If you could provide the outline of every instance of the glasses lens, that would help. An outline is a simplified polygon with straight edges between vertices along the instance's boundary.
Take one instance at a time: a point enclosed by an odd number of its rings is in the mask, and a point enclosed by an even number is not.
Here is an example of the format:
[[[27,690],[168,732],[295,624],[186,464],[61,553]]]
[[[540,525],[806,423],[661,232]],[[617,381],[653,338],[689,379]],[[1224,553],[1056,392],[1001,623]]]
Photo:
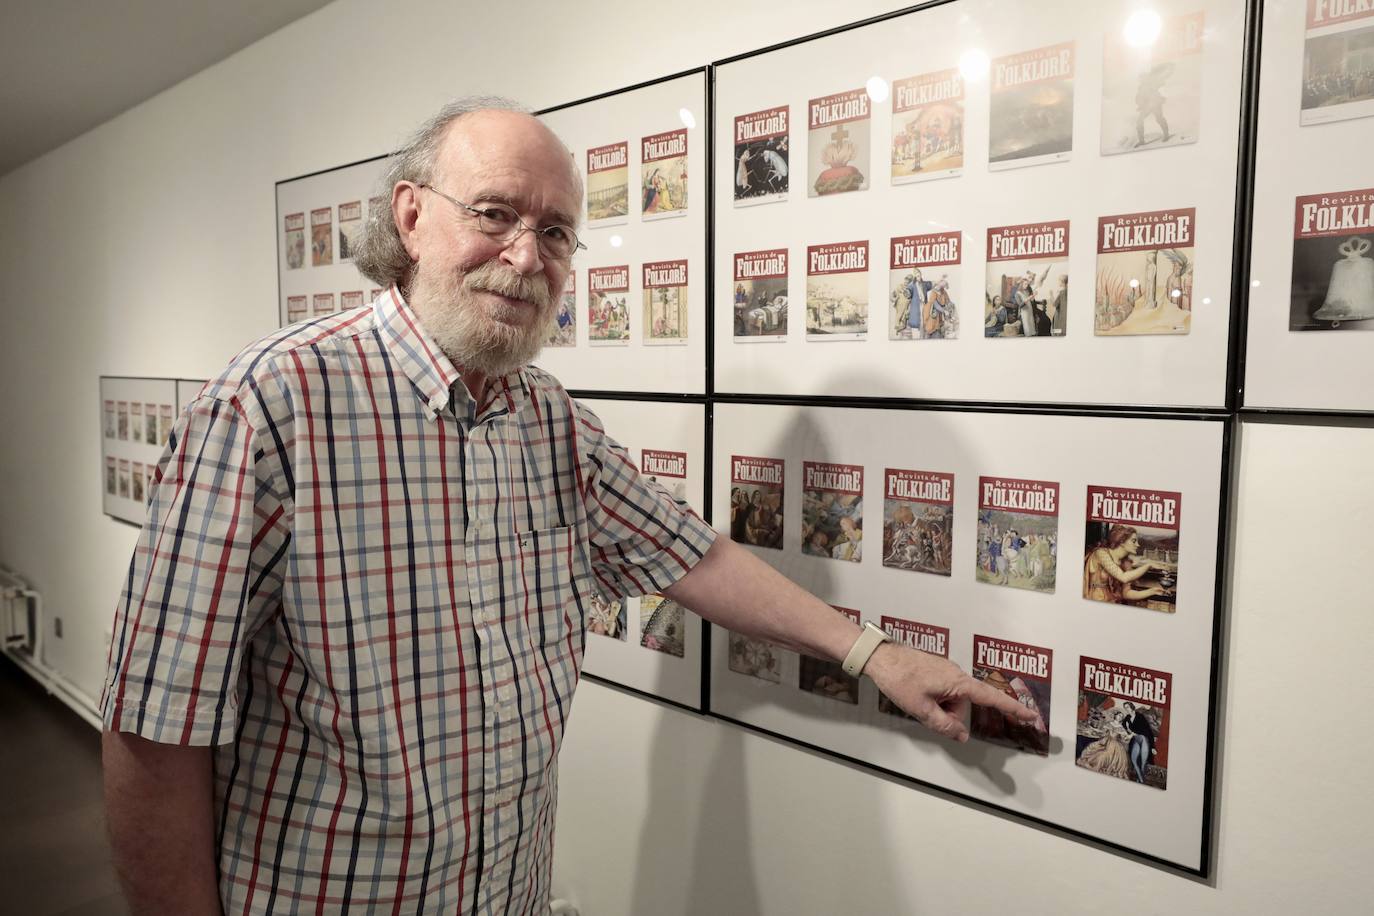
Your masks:
[[[499,204],[482,205],[478,211],[480,231],[487,235],[502,241],[509,240],[521,226],[518,216],[514,210]]]
[[[538,236],[541,250],[546,256],[557,259],[565,259],[570,258],[577,246],[577,237],[570,227],[555,225],[539,231]]]

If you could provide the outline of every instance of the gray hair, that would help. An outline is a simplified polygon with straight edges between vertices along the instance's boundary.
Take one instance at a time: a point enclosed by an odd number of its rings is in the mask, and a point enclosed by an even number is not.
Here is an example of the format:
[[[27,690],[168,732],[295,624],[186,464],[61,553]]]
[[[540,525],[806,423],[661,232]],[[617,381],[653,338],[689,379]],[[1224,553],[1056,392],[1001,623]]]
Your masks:
[[[451,101],[416,130],[389,158],[353,254],[354,263],[358,270],[383,288],[395,284],[405,290],[414,264],[400,238],[390,205],[393,187],[402,180],[427,185],[434,180],[437,157],[449,126],[460,118],[479,111],[496,110],[530,114],[529,108],[511,99],[498,96],[468,96]]]

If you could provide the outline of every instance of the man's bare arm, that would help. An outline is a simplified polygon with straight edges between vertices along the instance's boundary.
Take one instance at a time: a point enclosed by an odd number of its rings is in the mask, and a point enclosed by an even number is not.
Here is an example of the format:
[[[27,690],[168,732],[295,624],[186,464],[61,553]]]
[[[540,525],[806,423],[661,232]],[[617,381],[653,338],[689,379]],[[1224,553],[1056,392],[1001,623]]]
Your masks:
[[[103,733],[102,748],[106,810],[114,862],[133,914],[187,914],[191,916],[218,916],[221,912],[213,834],[214,824],[211,748],[159,744],[130,734],[107,731]]]
[[[860,634],[860,627],[722,535],[692,570],[664,593],[714,624],[821,658],[842,660]],[[1025,722],[1034,721],[1036,714],[1005,694],[969,677],[956,665],[943,658],[887,643],[877,648],[864,671],[887,696],[933,731],[960,742],[969,737],[963,719],[971,702],[992,707]]]

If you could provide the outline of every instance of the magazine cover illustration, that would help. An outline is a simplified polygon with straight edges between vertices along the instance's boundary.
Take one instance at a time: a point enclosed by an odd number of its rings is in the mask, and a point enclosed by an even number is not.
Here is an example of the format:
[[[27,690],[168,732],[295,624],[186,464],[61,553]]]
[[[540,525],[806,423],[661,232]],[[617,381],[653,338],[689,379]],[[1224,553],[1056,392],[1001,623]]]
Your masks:
[[[1181,496],[1178,492],[1089,485],[1087,489],[1087,517],[1084,543],[1087,551],[1084,562],[1083,596],[1090,600],[1141,607],[1168,613],[1175,612],[1179,574],[1179,548]]]
[[[332,238],[333,220],[332,216],[333,212],[331,207],[311,210],[311,237],[312,267],[327,266],[333,264],[333,243]]]
[[[1055,589],[1057,561],[1058,482],[979,476],[977,581],[1052,594]]]
[[[119,473],[118,486],[118,495],[122,498],[130,498],[131,487],[130,472],[130,460],[122,458],[118,460]]]
[[[1374,251],[1374,188],[1360,190],[1298,197],[1296,204],[1289,324],[1289,331],[1374,331]]]
[[[1098,223],[1094,329],[1097,336],[1188,334],[1190,330],[1195,258],[1194,235],[1196,228],[1195,208],[1184,208],[1099,217]]]
[[[1073,119],[1075,43],[1071,41],[997,58],[992,63],[989,148],[989,170],[997,170],[1067,161],[1071,156],[1073,140]]]
[[[1306,0],[1306,36],[1303,62],[1300,125],[1310,125],[1374,115],[1374,5],[1364,0]]]
[[[734,203],[737,207],[785,201],[789,191],[789,106],[785,105],[738,116],[734,120]]]
[[[309,308],[307,296],[303,295],[289,296],[287,299],[287,323],[292,324],[296,322],[301,321],[309,317]]]
[[[652,220],[686,215],[688,202],[687,129],[681,128],[676,130],[641,138],[641,211],[643,220]]]
[[[863,519],[863,466],[805,461],[803,466],[802,521],[801,536],[802,552],[807,555],[824,557],[851,562],[860,562],[862,557]]]
[[[630,318],[628,310],[629,265],[588,269],[589,297],[589,313],[588,332],[589,342],[592,346],[627,345],[630,338]]]
[[[731,460],[731,539],[740,543],[780,550],[783,544],[784,459],[732,455]]]
[[[589,592],[586,619],[586,625],[588,632],[617,639],[623,641],[627,641],[627,599],[608,599],[596,590]]]
[[[810,100],[808,107],[809,154],[808,161],[808,197],[815,197],[864,190],[869,187],[871,106],[867,90],[861,88]]]
[[[130,402],[130,418],[129,425],[130,441],[137,443],[143,443],[144,436],[143,404],[139,402]]]
[[[117,401],[117,438],[122,441],[129,441],[130,437],[129,430],[129,405],[127,401]]]
[[[1069,220],[989,228],[987,239],[984,337],[991,338],[1062,337],[1067,329]]]
[[[952,568],[954,474],[944,472],[886,468],[885,473],[884,498],[883,565],[887,567],[950,576]]]
[[[685,259],[647,263],[643,265],[643,323],[645,345],[684,345],[688,339],[688,263]]]
[[[1020,723],[989,707],[974,706],[971,713],[970,736],[992,743],[1048,757],[1052,664],[1052,649],[974,634],[972,677],[993,687],[1037,714],[1037,719],[1030,723]]]
[[[159,420],[158,443],[162,444],[167,442],[171,433],[173,422],[173,414],[172,405],[168,404],[161,404],[159,407]]]
[[[312,313],[316,317],[332,314],[335,312],[333,293],[325,293],[323,294],[314,294],[312,298]]]
[[[110,439],[114,439],[116,435],[115,418],[115,409],[113,400],[103,400],[103,419],[104,437]]]
[[[868,241],[860,241],[808,246],[807,301],[807,341],[862,340],[867,333],[868,303],[868,276],[867,271]]]
[[[285,228],[284,247],[286,264],[288,269],[298,269],[304,267],[305,237],[305,215],[303,211],[295,214],[289,214],[284,218]]]
[[[684,608],[677,602],[658,594],[640,597],[640,643],[642,647],[682,659],[685,653],[684,630]]]
[[[897,80],[892,83],[892,112],[891,183],[896,185],[961,175],[964,162],[964,81],[958,69],[948,69]]]
[[[785,342],[787,331],[788,297],[788,251],[784,248],[738,253],[734,257],[733,318],[733,334],[736,342]]]
[[[896,617],[883,615],[880,622],[881,629],[897,644],[948,659],[949,628],[942,627]],[[879,690],[878,701],[878,708],[881,713],[899,716],[915,721],[914,717],[909,716]]]
[[[628,220],[628,141],[587,149],[587,218],[589,226],[605,226],[621,224]]]
[[[130,477],[131,493],[130,498],[137,502],[144,502],[145,498],[145,488],[146,480],[143,463],[139,462],[133,462],[131,466]]]
[[[576,345],[576,273],[575,269],[569,271],[565,284],[559,299],[552,327],[545,346],[553,347],[571,347]]]
[[[157,404],[144,403],[144,411],[143,440],[145,444],[152,445],[160,444],[157,433]]]
[[[1075,761],[1077,766],[1106,775],[1163,790],[1167,788],[1171,687],[1172,674],[1136,666],[1082,656],[1080,660]]]
[[[894,237],[891,241],[888,338],[892,340],[955,339],[958,335],[959,321],[957,303],[960,298],[959,279],[962,250],[962,234],[956,230],[914,236]]]
[[[783,650],[779,647],[765,641],[754,639],[727,630],[728,636],[728,667],[731,671],[772,683],[781,683],[782,654]]]
[[[1105,156],[1196,143],[1200,131],[1205,15],[1200,11],[1189,14],[1163,17],[1159,34],[1144,44],[1133,44],[1117,28],[1104,37],[1101,152]]]
[[[340,262],[351,260],[362,230],[362,201],[345,202],[338,205],[338,252]]]
[[[800,689],[820,696],[854,705],[858,705],[859,680],[845,673],[840,662],[821,659],[802,653],[800,659],[798,684]],[[861,616],[857,610],[832,605],[833,609],[857,624],[861,624]]]
[[[106,472],[105,481],[106,494],[114,497],[117,493],[117,478],[116,459],[112,456],[107,456],[105,460],[105,468]]]
[[[688,456],[684,452],[644,449],[641,458],[641,472],[652,481],[660,485],[675,501],[687,503],[687,468]]]

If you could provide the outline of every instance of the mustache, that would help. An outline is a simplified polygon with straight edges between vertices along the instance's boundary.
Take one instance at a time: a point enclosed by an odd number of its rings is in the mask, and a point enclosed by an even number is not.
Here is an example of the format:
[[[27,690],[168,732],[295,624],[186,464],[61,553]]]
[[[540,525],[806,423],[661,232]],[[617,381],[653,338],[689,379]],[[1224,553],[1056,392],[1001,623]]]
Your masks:
[[[546,308],[554,301],[547,281],[541,277],[529,277],[515,270],[489,261],[468,272],[463,279],[464,285],[470,289],[493,292],[503,296],[529,302],[541,308]]]

